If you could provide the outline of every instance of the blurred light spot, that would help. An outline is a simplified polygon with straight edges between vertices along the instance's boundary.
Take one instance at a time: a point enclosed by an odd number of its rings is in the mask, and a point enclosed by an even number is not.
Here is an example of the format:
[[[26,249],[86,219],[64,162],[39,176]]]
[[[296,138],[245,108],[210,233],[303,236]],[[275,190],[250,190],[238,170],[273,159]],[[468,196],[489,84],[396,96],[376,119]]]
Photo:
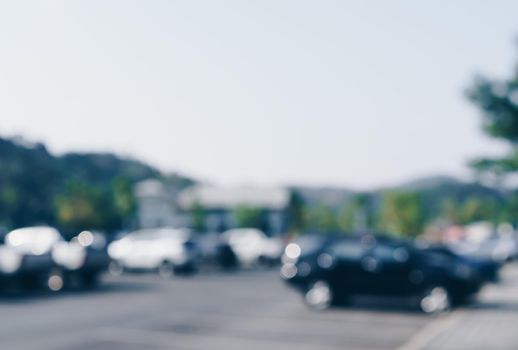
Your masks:
[[[409,257],[409,255],[408,251],[404,248],[398,248],[394,250],[393,256],[394,260],[398,261],[399,262],[404,262],[408,261]]]
[[[300,256],[301,252],[301,250],[300,246],[294,243],[291,243],[286,246],[285,251],[286,256],[291,259],[296,259]]]
[[[373,272],[377,270],[378,266],[378,262],[375,258],[371,257],[367,257],[362,260],[362,266],[366,271]]]
[[[6,250],[2,250],[0,253],[0,270],[5,273],[12,273],[18,270],[20,267],[22,263],[22,255],[14,251]]]
[[[52,275],[48,280],[48,286],[50,290],[54,291],[58,291],[62,289],[64,284],[64,282],[62,276],[58,275]]]
[[[296,276],[297,272],[297,267],[293,264],[290,263],[282,265],[280,273],[282,275],[280,276],[286,279],[290,279]]]
[[[333,262],[333,257],[329,254],[327,254],[323,253],[325,254],[320,254],[317,259],[317,262],[319,266],[325,269],[329,268],[332,266]]]
[[[91,232],[87,231],[82,231],[78,236],[77,238],[78,242],[81,246],[86,247],[90,246],[93,242],[94,238]]]

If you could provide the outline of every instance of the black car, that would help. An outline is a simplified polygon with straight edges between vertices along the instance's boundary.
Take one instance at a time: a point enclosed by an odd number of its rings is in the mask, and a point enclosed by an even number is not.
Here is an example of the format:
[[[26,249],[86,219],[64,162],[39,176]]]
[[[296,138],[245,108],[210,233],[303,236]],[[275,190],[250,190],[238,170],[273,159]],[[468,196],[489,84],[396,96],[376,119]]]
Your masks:
[[[0,247],[0,276],[3,287],[18,286],[32,288],[39,288],[43,287],[53,290],[61,289],[64,283],[60,269],[55,262],[52,256],[52,247],[61,237],[58,231],[50,227],[42,226],[31,227],[16,229],[2,236]]]
[[[485,282],[485,278],[481,276],[477,267],[466,260],[458,257],[429,249],[420,249],[411,242],[377,235],[345,236],[329,236],[305,235],[286,246],[281,269],[281,277],[290,285],[302,292],[305,302],[312,308],[323,309],[335,304],[343,304],[348,302],[353,295],[369,295],[403,297],[416,297],[419,306],[423,311],[428,313],[445,311],[476,293]]]
[[[197,248],[198,254],[199,264],[204,267],[210,269],[217,268],[225,270],[231,270],[238,267],[238,260],[236,255],[230,245],[222,238],[220,234],[214,233],[207,233],[195,235],[191,241]]]
[[[36,226],[16,229],[6,235],[3,243],[0,247],[0,277],[4,286],[12,285],[33,288],[43,287],[56,292],[67,286],[76,286],[89,287],[94,286],[97,282],[99,274],[105,270],[108,264],[108,256],[106,252],[105,240],[99,234],[86,231],[82,232],[71,240],[67,242],[56,229],[48,226]]]
[[[63,276],[65,286],[90,288],[96,286],[99,281],[100,275],[107,270],[110,260],[107,251],[106,237],[101,233],[93,231],[81,231],[78,235],[73,237],[70,241],[60,241],[55,244],[52,252],[52,256],[55,263],[59,268]]]
[[[433,245],[428,247],[424,246],[424,251],[436,254],[443,255],[449,258],[462,261],[466,264],[477,271],[478,277],[483,280],[487,282],[497,282],[499,279],[499,274],[502,264],[492,259],[484,258],[479,258],[467,255],[460,254],[456,252],[447,246],[441,245]]]

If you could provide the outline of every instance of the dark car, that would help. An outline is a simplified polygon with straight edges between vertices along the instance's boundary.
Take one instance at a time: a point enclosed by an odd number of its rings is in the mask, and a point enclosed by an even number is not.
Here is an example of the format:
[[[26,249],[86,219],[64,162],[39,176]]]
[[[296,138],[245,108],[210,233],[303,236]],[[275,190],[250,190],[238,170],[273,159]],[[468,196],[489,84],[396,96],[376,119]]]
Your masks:
[[[98,232],[90,231],[83,231],[69,241],[60,241],[55,244],[53,248],[52,255],[54,261],[61,271],[66,286],[90,288],[96,286],[99,280],[99,276],[107,270],[110,260],[107,251],[106,239],[104,235]]]
[[[436,246],[424,247],[424,250],[428,252],[442,255],[457,260],[457,259],[462,261],[469,266],[477,271],[479,278],[487,282],[497,282],[499,279],[499,274],[502,264],[492,259],[475,257],[467,255],[460,254],[456,252],[450,248],[446,246],[440,245],[434,245]]]
[[[52,254],[52,249],[55,243],[61,239],[59,232],[53,228],[45,226],[36,226],[13,230],[2,237],[2,243],[0,246],[0,275],[3,286],[19,286],[33,288],[43,287],[53,290],[58,290],[62,288],[64,283],[61,271],[53,259]]]
[[[382,236],[368,235],[329,236],[307,235],[287,245],[283,257],[283,264],[281,268],[281,276],[287,283],[303,293],[305,302],[312,308],[323,309],[335,304],[345,304],[355,295],[389,296],[398,297],[415,297],[418,305],[426,313],[446,311],[452,306],[463,301],[478,291],[485,281],[475,266],[458,257],[426,249],[419,249],[412,242]]]
[[[214,233],[197,234],[193,237],[192,241],[196,246],[199,253],[199,262],[201,266],[211,269],[213,268],[217,268],[225,270],[231,270],[238,267],[238,260],[236,255],[230,245],[224,240],[220,234]]]
[[[87,231],[84,231],[67,242],[56,229],[48,226],[35,226],[17,229],[10,232],[4,238],[4,244],[0,246],[0,276],[5,286],[12,285],[34,288],[43,287],[56,291],[68,286],[76,286],[89,287],[95,285],[101,272],[105,270],[108,264],[105,241],[101,235]]]

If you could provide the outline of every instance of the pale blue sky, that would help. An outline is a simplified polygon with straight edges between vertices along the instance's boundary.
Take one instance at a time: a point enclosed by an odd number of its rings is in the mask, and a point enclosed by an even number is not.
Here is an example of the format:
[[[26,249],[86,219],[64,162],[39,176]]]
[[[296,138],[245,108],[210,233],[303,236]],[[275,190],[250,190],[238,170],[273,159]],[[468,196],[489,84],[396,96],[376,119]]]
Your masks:
[[[466,160],[482,153],[495,153],[503,148],[481,135],[478,114],[462,96],[476,72],[503,77],[509,74],[517,58],[514,39],[518,34],[518,1],[281,1],[84,1],[0,1],[0,136],[19,134],[47,143],[52,151],[112,151],[141,158],[166,170],[174,170],[226,184],[252,183],[267,184],[295,183],[350,186],[363,188],[402,181],[418,176],[441,173],[467,176]]]

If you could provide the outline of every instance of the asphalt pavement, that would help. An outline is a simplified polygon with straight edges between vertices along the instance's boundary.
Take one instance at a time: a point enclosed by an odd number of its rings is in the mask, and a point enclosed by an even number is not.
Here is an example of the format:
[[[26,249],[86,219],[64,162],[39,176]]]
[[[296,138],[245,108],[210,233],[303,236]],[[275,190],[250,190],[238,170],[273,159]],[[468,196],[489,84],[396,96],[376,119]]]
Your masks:
[[[407,305],[394,301],[360,300],[351,307],[320,312],[309,311],[303,304],[300,296],[282,283],[276,270],[203,273],[190,277],[176,277],[166,280],[154,275],[105,276],[100,287],[91,291],[69,291],[59,294],[41,292],[0,294],[0,349],[116,350],[151,349],[243,349],[296,350],[315,349],[392,349],[403,350],[430,349],[518,349],[517,327],[518,311],[518,266],[506,268],[504,279],[499,285],[486,288],[477,303],[445,315],[432,317],[423,315]]]

